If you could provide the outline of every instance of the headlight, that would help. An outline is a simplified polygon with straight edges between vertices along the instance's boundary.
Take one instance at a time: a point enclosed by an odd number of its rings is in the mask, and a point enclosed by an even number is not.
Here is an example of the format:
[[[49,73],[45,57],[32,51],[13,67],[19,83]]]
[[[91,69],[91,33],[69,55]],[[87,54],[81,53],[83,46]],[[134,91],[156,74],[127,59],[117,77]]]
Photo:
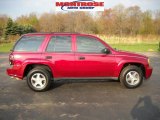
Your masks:
[[[150,66],[150,59],[148,57],[148,63]]]

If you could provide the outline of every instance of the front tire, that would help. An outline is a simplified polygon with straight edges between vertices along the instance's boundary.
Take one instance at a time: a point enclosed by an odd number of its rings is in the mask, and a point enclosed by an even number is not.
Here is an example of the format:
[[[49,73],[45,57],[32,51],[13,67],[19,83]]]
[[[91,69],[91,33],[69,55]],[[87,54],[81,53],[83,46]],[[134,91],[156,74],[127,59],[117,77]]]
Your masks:
[[[143,75],[142,71],[139,67],[132,65],[128,65],[130,66],[125,67],[122,71],[120,75],[120,80],[121,84],[127,88],[131,88],[130,89],[139,87],[143,82]]]
[[[27,83],[28,85],[32,90],[40,92],[48,90],[51,84],[51,77],[50,73],[46,70],[41,68],[35,68],[31,70],[27,76]]]

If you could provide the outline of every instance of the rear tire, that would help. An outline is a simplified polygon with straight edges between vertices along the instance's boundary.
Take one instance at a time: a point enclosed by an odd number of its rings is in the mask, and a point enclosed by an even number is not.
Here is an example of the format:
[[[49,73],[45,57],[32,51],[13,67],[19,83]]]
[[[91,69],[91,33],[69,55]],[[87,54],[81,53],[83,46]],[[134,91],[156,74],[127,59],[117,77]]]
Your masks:
[[[51,84],[51,77],[50,73],[46,70],[41,68],[34,68],[28,73],[27,78],[27,83],[30,88],[35,91],[40,92],[48,90]]]
[[[125,87],[130,89],[139,87],[143,82],[143,75],[142,71],[139,67],[132,65],[130,65],[126,67],[121,71],[120,77],[120,81],[123,87],[124,85]]]

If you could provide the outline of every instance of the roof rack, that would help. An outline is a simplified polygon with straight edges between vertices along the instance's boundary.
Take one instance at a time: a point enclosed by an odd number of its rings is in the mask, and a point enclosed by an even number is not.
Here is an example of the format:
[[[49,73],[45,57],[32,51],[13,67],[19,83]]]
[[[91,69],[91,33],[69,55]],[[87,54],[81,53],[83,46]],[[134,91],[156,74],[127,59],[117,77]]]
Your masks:
[[[35,32],[33,33],[26,33],[29,34],[81,34],[77,32]]]

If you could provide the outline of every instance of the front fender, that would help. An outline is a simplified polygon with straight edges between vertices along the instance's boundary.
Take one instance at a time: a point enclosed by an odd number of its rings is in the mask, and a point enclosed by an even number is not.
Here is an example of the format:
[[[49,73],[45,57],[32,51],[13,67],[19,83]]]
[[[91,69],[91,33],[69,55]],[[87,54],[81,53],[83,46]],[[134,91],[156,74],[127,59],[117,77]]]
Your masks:
[[[128,60],[122,59],[124,60],[119,61],[116,67],[115,74],[116,77],[119,77],[121,72],[125,66],[130,64],[135,65],[133,64],[137,65],[135,64],[140,65],[146,66],[144,65],[146,64],[142,61],[138,60]]]

